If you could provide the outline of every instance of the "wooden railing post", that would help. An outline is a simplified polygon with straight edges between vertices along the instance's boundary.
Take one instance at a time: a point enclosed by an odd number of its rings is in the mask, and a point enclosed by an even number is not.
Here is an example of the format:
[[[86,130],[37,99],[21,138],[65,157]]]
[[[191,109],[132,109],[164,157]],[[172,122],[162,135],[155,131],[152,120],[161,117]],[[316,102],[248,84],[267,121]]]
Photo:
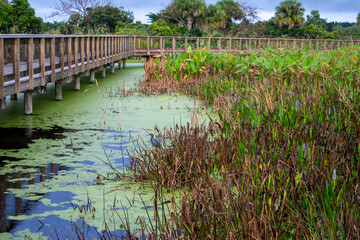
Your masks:
[[[188,40],[189,39],[185,38],[185,51],[187,51],[188,45]]]
[[[60,38],[59,49],[59,53],[60,69],[60,78],[61,80],[64,79],[64,38],[62,37]]]
[[[174,36],[172,39],[172,48],[173,54],[175,54],[176,48],[176,40]]]
[[[84,37],[81,37],[80,42],[81,46],[80,47],[80,53],[81,69],[82,74],[85,70],[85,65],[84,67],[85,61],[84,57],[85,51],[85,43],[84,39],[85,41]]]
[[[199,49],[199,38],[196,38],[196,49]]]
[[[15,94],[19,93],[20,76],[20,72],[19,65],[20,67],[19,51],[20,40],[19,38],[15,38],[13,44],[13,69],[15,81],[14,92]]]
[[[55,82],[55,38],[53,38],[55,37],[51,38],[50,51],[50,57],[51,73],[51,82]]]
[[[113,61],[113,37],[109,37],[108,40],[108,45],[109,45],[108,47],[109,63],[112,63]]]
[[[86,40],[86,55],[87,67],[87,71],[91,70],[90,69],[90,39],[91,41],[90,37],[87,37]]]
[[[94,69],[95,67],[95,53],[96,55],[95,48],[95,44],[96,38],[94,37],[92,37],[91,48],[92,49],[91,53],[91,57],[92,61],[91,68]]]
[[[108,37],[105,37],[104,41],[105,45],[104,47],[105,51],[104,55],[105,59],[105,65],[108,64]]]
[[[5,107],[6,103],[6,99],[4,95],[4,63],[3,59],[4,55],[3,53],[4,51],[4,43],[3,38],[0,38],[0,109],[6,108]]]
[[[101,41],[100,46],[100,51],[101,65],[102,67],[104,64],[104,38],[102,35],[100,38]]]
[[[100,44],[101,40],[100,42],[100,37],[96,37],[96,67],[99,67],[100,65]]]
[[[41,75],[40,86],[42,86],[42,87],[46,85],[45,82],[45,38],[41,38],[40,41],[39,52],[40,56],[39,62],[41,71]]]
[[[70,37],[68,37],[67,48],[67,53],[68,69],[68,75],[69,79],[71,77],[71,73],[72,59],[72,38]]]
[[[29,90],[33,90],[34,89],[33,78],[34,69],[33,68],[33,59],[34,53],[33,38],[29,38],[28,40],[27,55],[27,66],[29,77],[28,88]]]
[[[149,56],[150,52],[150,46],[149,43],[150,45],[149,40],[149,36],[147,36],[146,47],[147,53]]]
[[[76,75],[78,75],[78,37],[74,37],[74,62],[75,66],[74,73]]]
[[[160,51],[162,55],[164,54],[163,43],[164,39],[163,41],[163,37],[160,37]]]
[[[219,53],[221,50],[221,39],[220,37],[217,41],[217,46]]]
[[[208,51],[211,51],[211,39],[209,36],[207,43],[207,47]]]

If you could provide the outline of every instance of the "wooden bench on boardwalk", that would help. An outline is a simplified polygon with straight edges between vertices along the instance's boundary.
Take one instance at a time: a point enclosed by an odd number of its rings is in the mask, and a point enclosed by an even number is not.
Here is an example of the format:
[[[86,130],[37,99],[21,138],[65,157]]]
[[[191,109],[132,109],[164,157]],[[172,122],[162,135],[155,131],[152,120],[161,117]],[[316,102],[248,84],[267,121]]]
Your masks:
[[[113,74],[115,70],[115,63],[120,68],[126,66],[126,60],[130,57],[151,57],[157,55],[165,55],[185,52],[190,45],[194,49],[204,48],[214,52],[245,52],[251,49],[258,50],[266,47],[292,49],[304,48],[315,49],[321,51],[335,49],[343,46],[360,45],[360,40],[309,40],[287,39],[262,39],[240,38],[202,38],[180,37],[132,36],[108,35],[0,35],[0,108],[5,108],[7,96],[11,95],[15,98],[19,93],[24,93],[25,114],[32,114],[32,95],[35,91],[43,92],[48,83],[55,83],[56,100],[62,100],[62,88],[60,84],[75,81],[75,90],[80,90],[80,75],[90,76],[90,82],[95,82],[95,70],[101,70],[104,78],[106,74],[105,68],[110,66]]]

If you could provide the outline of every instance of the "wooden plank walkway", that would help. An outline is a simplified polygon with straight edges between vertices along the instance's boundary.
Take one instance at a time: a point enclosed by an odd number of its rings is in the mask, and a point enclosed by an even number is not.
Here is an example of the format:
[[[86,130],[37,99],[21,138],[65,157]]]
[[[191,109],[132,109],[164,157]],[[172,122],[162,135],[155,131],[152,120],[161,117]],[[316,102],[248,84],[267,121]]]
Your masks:
[[[360,40],[329,40],[275,39],[227,38],[201,38],[179,37],[143,36],[95,35],[0,35],[0,108],[5,108],[6,96],[22,93],[25,93],[25,114],[32,114],[31,94],[36,90],[41,93],[48,83],[55,83],[56,93],[56,99],[61,101],[61,83],[67,83],[75,79],[75,89],[80,91],[80,75],[90,75],[90,81],[94,81],[94,70],[102,70],[102,76],[105,77],[105,68],[111,65],[111,73],[115,71],[115,63],[119,68],[126,65],[126,60],[130,57],[152,57],[158,55],[165,55],[185,52],[190,45],[192,49],[204,48],[213,52],[227,52],[236,53],[262,49],[268,47],[274,48],[295,49],[305,48],[323,51],[335,49],[340,47],[353,45],[360,46]]]

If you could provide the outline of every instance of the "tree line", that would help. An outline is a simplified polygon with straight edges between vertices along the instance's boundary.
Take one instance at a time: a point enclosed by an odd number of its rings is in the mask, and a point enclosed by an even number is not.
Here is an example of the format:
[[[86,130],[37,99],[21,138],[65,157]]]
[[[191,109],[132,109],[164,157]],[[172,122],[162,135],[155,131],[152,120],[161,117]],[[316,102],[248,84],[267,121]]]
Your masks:
[[[325,19],[321,18],[318,10],[312,10],[309,15],[305,16],[305,10],[300,1],[294,0],[285,0],[275,7],[275,14],[271,19],[264,21],[259,21],[257,8],[246,3],[241,3],[234,0],[220,0],[213,4],[206,4],[204,0],[173,0],[157,13],[150,12],[147,16],[150,24],[144,24],[138,21],[134,23],[134,15],[132,11],[114,5],[113,0],[57,0],[51,16],[65,15],[69,19],[65,21],[44,22],[41,18],[35,16],[35,11],[26,0],[0,0],[0,33],[41,33],[64,34],[112,34],[135,35],[181,36],[246,37],[287,38],[326,39],[360,39],[360,12],[354,22],[329,22]]]

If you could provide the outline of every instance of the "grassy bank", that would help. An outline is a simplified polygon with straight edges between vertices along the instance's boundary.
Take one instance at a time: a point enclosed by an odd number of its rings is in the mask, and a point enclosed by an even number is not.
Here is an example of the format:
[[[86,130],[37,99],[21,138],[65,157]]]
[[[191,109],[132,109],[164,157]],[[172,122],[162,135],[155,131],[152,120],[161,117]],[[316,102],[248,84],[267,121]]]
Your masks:
[[[204,50],[194,51],[190,49],[183,55],[170,56],[155,65],[152,60],[145,64],[146,73],[144,82],[140,84],[142,91],[163,93],[173,91],[178,91],[194,95],[201,99],[219,115],[208,126],[178,127],[159,133],[161,142],[165,143],[161,149],[139,149],[134,155],[137,165],[131,169],[138,180],[151,182],[157,191],[180,189],[184,190],[181,202],[172,206],[169,221],[162,226],[164,236],[170,237],[182,235],[192,239],[216,238],[221,239],[294,239],[298,238],[335,239],[360,239],[360,147],[359,143],[360,127],[360,52],[359,48],[345,48],[340,50],[324,52],[279,50],[267,49],[259,52],[240,55],[210,53]]]

